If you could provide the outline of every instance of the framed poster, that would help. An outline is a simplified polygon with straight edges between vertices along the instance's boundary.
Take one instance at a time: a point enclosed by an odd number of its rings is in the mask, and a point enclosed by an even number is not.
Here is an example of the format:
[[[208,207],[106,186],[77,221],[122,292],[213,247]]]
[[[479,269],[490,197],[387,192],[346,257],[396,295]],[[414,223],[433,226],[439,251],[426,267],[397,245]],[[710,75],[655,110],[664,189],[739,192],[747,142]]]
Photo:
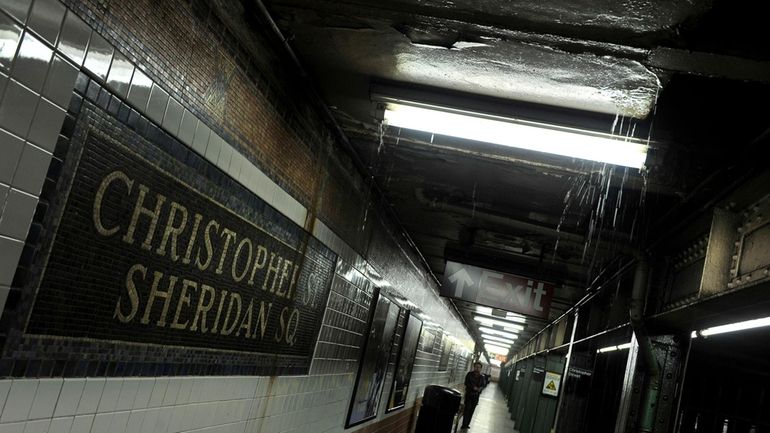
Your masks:
[[[374,297],[373,311],[370,317],[369,331],[364,342],[356,380],[346,422],[346,429],[376,417],[385,377],[389,357],[400,310],[396,304],[378,292]]]
[[[410,380],[422,328],[422,321],[414,315],[408,313],[407,318],[407,322],[402,339],[398,359],[396,363],[396,371],[391,389],[386,412],[396,410],[404,407],[405,405]]]

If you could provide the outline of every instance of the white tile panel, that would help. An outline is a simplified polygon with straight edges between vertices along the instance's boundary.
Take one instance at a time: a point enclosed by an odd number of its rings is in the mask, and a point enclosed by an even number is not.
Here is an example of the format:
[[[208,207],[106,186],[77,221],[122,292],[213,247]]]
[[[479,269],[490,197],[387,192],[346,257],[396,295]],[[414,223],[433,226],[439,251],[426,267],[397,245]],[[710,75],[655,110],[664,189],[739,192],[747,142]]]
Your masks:
[[[137,393],[134,403],[133,408],[136,409],[143,409],[149,406],[149,402],[152,395],[153,389],[155,385],[155,378],[140,378]]]
[[[232,146],[222,139],[221,144],[220,151],[218,156],[216,160],[216,165],[223,171],[231,175],[229,168],[232,160],[232,156],[235,151]]]
[[[116,410],[121,388],[124,380],[120,378],[108,378],[106,380],[104,388],[99,402],[97,411],[98,413],[111,412]]]
[[[0,235],[19,240],[25,240],[38,200],[35,196],[29,194],[12,188],[9,192],[5,204],[5,208],[0,218]]]
[[[76,413],[77,415],[90,414],[96,413],[106,381],[104,378],[87,378]],[[77,423],[77,419],[74,421]]]
[[[0,424],[0,432],[5,433],[23,433],[25,428],[26,424],[25,422],[17,422],[19,423]]]
[[[2,413],[12,384],[12,380],[0,380],[0,414]],[[4,304],[0,302],[0,306]]]
[[[27,137],[28,141],[50,152],[54,150],[57,142],[58,136],[64,120],[66,112],[49,101],[42,97],[39,103]]]
[[[11,184],[15,188],[33,195],[39,196],[47,174],[52,157],[51,153],[34,145],[28,143],[23,146],[23,152],[20,158],[14,175]]]
[[[170,378],[165,394],[163,401],[163,406],[167,406],[174,405],[178,396],[181,385],[181,378]]]
[[[51,421],[50,419],[44,419],[42,420],[38,420],[27,422],[25,426],[24,433],[46,433],[48,432]]]
[[[78,66],[82,65],[85,55],[85,51],[92,33],[90,28],[72,11],[67,11],[62,28],[59,40],[57,44],[57,48],[72,61]]]
[[[193,386],[195,381],[195,377],[180,377],[180,383],[179,392],[176,399],[176,404],[181,405],[189,403]]]
[[[156,408],[151,409],[144,410],[144,415],[142,420],[141,431],[142,433],[151,432],[155,432],[155,426],[157,422],[158,415],[160,410]]]
[[[136,378],[127,378],[123,380],[118,399],[116,409],[118,411],[126,411],[132,409],[137,395],[140,379]]]
[[[208,142],[204,156],[211,163],[216,165],[219,159],[219,155],[225,141],[217,134],[211,131],[211,135]]]
[[[25,138],[33,119],[39,98],[39,95],[12,79],[9,79],[0,106],[0,126],[10,132],[20,137]]]
[[[169,378],[165,377],[159,377],[161,378],[156,378],[154,386],[148,405],[148,407],[157,407],[162,405],[167,387],[169,382]]]
[[[146,432],[154,431],[160,433],[164,433],[168,431],[169,424],[173,409],[169,407],[163,407],[158,410],[157,420],[155,424],[154,430],[146,430]]]
[[[91,37],[86,56],[85,61],[83,66],[96,76],[102,81],[106,79],[112,60],[114,49],[104,38],[94,31]]]
[[[50,62],[53,56],[53,51],[37,38],[27,31],[22,40],[21,45],[17,53],[13,68],[10,76],[30,89],[37,93],[41,92],[46,76]]]
[[[109,429],[113,418],[113,412],[107,413],[97,413],[93,421],[91,429],[91,433],[109,433]]]
[[[70,416],[75,414],[85,385],[85,379],[79,378],[69,378],[64,379],[63,383],[53,416],[58,417]]]
[[[12,382],[4,408],[0,417],[0,423],[6,423],[26,420],[30,411],[36,393],[39,380],[35,379],[15,379]]]
[[[127,425],[129,418],[130,412],[126,411],[123,411],[114,413],[109,429],[109,433],[125,433]]]
[[[197,124],[192,145],[193,150],[195,150],[199,155],[204,156],[206,153],[207,147],[212,134],[210,129],[203,121],[198,121]]]
[[[24,140],[0,128],[0,148],[3,156],[0,160],[0,183],[10,185],[15,173],[19,161],[22,157],[25,147]]]
[[[92,413],[87,415],[82,415],[74,417],[73,423],[71,428],[70,433],[89,433],[93,424],[95,416]]]
[[[78,69],[63,57],[57,54],[52,61],[42,94],[48,99],[64,109],[68,108],[78,73]]]
[[[125,433],[142,433],[142,425],[146,415],[148,411],[143,409],[131,411],[126,426]]]
[[[64,417],[52,418],[48,433],[69,433],[74,421],[74,417],[70,416]]]
[[[34,400],[29,414],[28,419],[32,420],[52,417],[58,400],[63,383],[63,379],[59,378],[52,379],[40,379]]]

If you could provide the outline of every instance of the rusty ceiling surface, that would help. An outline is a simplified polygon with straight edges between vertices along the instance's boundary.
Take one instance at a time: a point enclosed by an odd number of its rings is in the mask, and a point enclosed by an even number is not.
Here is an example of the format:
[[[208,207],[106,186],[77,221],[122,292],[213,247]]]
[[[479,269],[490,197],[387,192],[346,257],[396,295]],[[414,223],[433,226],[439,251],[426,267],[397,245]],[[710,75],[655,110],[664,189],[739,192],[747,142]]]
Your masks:
[[[770,45],[764,44],[761,7],[749,1],[689,0],[568,1],[430,0],[377,1],[269,0],[265,4],[356,151],[436,276],[441,279],[446,260],[470,263],[555,282],[558,287],[550,319],[556,318],[582,297],[587,286],[602,269],[659,237],[703,203],[715,198],[726,181],[740,176],[758,138],[770,127],[770,107],[755,104],[770,98]],[[532,120],[550,121],[649,140],[651,149],[646,168],[640,171],[394,128],[381,128],[377,102],[372,100],[373,87],[431,96],[438,100]],[[549,320],[531,319],[513,350],[545,326]],[[472,305],[455,302],[476,336]]]

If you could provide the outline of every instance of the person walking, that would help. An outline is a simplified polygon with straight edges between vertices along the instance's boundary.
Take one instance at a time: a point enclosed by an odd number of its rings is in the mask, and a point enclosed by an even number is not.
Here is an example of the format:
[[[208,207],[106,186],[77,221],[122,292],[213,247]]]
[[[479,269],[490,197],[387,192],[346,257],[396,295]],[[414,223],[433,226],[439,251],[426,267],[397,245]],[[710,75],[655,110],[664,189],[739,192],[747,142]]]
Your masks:
[[[465,404],[461,429],[465,430],[469,429],[470,423],[475,409],[478,404],[481,391],[485,384],[485,379],[481,372],[482,364],[478,361],[473,364],[473,370],[467,373],[465,379],[465,386],[466,390],[465,395]]]

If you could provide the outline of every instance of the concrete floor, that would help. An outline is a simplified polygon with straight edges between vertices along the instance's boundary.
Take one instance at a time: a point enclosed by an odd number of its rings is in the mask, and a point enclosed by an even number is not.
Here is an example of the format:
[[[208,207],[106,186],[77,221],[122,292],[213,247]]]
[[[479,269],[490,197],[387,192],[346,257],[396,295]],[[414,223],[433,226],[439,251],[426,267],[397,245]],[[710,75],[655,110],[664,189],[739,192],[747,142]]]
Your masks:
[[[510,418],[506,402],[503,394],[495,382],[491,382],[482,392],[479,403],[476,409],[468,432],[477,433],[514,433],[514,423]]]

